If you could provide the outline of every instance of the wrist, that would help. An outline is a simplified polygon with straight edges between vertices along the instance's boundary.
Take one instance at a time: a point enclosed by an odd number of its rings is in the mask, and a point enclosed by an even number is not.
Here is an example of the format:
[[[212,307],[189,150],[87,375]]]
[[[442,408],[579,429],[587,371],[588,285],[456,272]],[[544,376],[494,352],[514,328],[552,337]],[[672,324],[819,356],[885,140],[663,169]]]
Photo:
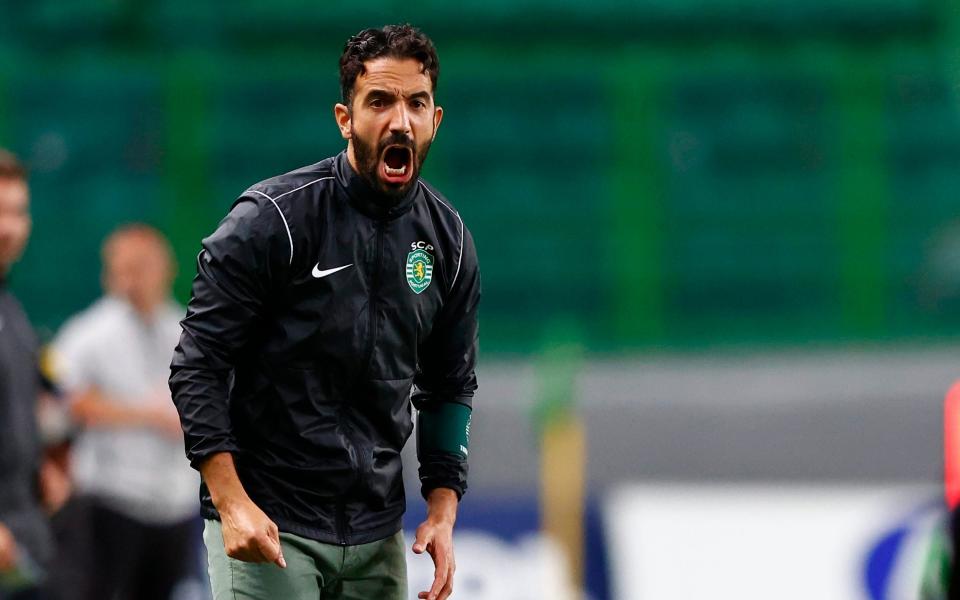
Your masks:
[[[456,516],[458,505],[458,497],[454,490],[447,488],[435,488],[428,493],[427,500],[427,520],[436,524],[443,524],[452,527],[456,520]]]
[[[242,509],[242,507],[251,501],[244,491],[237,492],[233,491],[226,493],[223,492],[216,494],[211,490],[211,500],[218,513],[222,515],[230,515]]]
[[[207,457],[199,466],[202,478],[207,487],[214,507],[222,514],[228,514],[251,502],[236,472],[232,455],[227,452],[219,452]]]

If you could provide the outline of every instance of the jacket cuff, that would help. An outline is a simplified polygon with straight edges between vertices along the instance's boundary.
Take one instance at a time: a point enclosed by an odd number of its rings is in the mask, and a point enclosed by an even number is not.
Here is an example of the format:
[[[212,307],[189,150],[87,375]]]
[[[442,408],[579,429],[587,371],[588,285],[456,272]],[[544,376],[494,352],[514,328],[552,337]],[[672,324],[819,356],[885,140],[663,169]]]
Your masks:
[[[467,473],[468,467],[467,462],[452,454],[431,453],[426,459],[421,459],[419,471],[419,477],[421,484],[421,494],[425,500],[432,490],[438,488],[451,488],[457,495],[459,501],[467,490]]]
[[[214,454],[225,452],[236,453],[239,449],[233,438],[226,438],[221,440],[207,440],[202,443],[195,444],[193,447],[187,449],[186,453],[190,463],[191,467],[198,471],[200,470],[200,464],[208,457]]]

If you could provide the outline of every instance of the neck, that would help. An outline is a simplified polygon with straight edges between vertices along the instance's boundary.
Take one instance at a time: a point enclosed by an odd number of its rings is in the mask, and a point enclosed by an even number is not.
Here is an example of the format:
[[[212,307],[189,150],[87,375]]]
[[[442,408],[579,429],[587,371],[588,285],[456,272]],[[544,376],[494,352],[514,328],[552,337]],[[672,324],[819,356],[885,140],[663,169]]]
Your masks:
[[[161,299],[156,301],[138,302],[129,301],[130,305],[134,310],[134,311],[143,321],[151,321],[157,312],[161,304],[163,303]]]

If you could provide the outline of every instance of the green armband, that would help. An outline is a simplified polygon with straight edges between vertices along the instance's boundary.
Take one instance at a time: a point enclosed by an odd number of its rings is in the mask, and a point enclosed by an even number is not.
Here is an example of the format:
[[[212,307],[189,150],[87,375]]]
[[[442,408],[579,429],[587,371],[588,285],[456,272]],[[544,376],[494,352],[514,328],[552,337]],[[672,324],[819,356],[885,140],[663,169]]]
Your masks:
[[[417,434],[417,446],[418,456],[424,456],[436,451],[458,455],[464,461],[468,455],[468,451],[472,410],[469,406],[458,403],[444,403],[433,405],[425,405],[418,411]]]

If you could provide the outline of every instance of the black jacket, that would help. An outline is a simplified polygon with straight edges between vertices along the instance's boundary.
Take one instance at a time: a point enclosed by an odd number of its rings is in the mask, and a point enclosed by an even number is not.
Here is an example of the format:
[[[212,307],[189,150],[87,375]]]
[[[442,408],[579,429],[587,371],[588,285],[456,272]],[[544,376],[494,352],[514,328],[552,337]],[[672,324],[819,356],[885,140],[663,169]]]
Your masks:
[[[214,452],[232,451],[240,478],[252,500],[285,531],[329,543],[360,544],[387,537],[398,531],[405,506],[400,453],[412,430],[411,395],[419,403],[460,403],[472,408],[480,280],[474,244],[458,213],[433,189],[420,180],[405,198],[389,203],[352,170],[344,152],[314,165],[258,183],[243,194],[213,234],[204,240],[181,339],[174,353],[170,387],[183,424],[187,455],[193,465]],[[422,492],[446,486],[461,495],[466,489],[466,461],[453,454],[437,453],[420,457]],[[202,513],[217,518],[207,490],[201,486]]]
[[[45,564],[51,556],[52,543],[46,518],[41,508],[38,486],[38,476],[43,450],[37,424],[37,402],[41,387],[41,380],[38,367],[38,344],[33,330],[19,303],[6,289],[6,284],[0,280],[0,522],[11,531],[18,545],[36,563]]]

